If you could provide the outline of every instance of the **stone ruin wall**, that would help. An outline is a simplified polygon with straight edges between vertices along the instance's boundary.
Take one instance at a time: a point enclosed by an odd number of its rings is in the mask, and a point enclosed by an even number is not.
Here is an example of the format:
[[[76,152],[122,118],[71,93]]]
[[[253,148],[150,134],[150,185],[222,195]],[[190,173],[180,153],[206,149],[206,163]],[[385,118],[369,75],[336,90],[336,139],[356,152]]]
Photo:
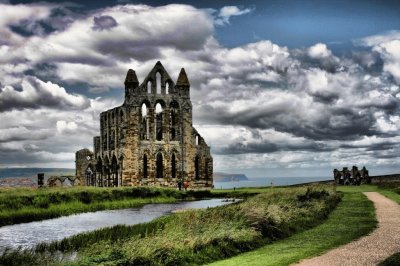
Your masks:
[[[157,63],[140,86],[134,70],[129,70],[125,82],[125,101],[123,105],[101,113],[100,118],[100,136],[94,137],[94,154],[86,149],[76,152],[76,173],[82,184],[96,186],[157,186],[176,187],[178,180],[184,180],[189,182],[191,188],[201,189],[213,187],[213,162],[209,148],[204,140],[192,125],[192,107],[190,99],[190,85],[183,68],[175,85],[160,62]],[[161,163],[157,164],[157,158],[161,154],[162,158],[162,178],[158,178]],[[156,113],[156,106],[158,102],[162,107],[161,118]],[[175,160],[175,178],[172,178],[172,160],[174,154]],[[142,111],[144,103],[147,108],[147,115],[144,123]],[[88,176],[88,167],[93,167],[93,176]],[[147,160],[147,178],[145,172],[144,155]],[[174,110],[175,124],[171,121]],[[162,77],[157,81],[157,72]],[[162,134],[157,135],[160,127]],[[157,86],[157,82],[161,82],[161,86]],[[92,156],[89,161],[88,156]]]

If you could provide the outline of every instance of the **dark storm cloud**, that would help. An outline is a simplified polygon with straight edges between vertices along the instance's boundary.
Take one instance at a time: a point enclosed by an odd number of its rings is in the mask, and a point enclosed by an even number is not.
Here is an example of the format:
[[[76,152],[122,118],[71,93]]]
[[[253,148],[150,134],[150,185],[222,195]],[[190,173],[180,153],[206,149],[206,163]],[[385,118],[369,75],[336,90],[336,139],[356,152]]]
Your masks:
[[[108,30],[110,29],[118,26],[118,25],[117,21],[111,16],[106,15],[102,16],[96,16],[93,18],[93,22],[94,24],[92,28],[94,29],[92,30]]]
[[[373,156],[374,158],[381,159],[393,159],[398,158],[398,150],[395,152],[385,152],[387,151],[382,152],[382,151],[374,153]]]
[[[46,129],[40,129],[21,127],[20,125],[20,127],[1,129],[0,130],[0,143],[5,143],[17,141],[34,140],[42,140],[46,139],[50,136],[52,135],[51,131]],[[35,134],[31,134],[34,130]]]
[[[307,69],[308,68],[318,68],[326,71],[330,73],[334,73],[337,72],[340,67],[341,67],[340,60],[333,55],[331,55],[324,57],[311,57],[307,51],[308,50],[302,49],[295,49],[291,51],[291,53],[292,57],[298,60],[302,67],[303,68]]]
[[[36,64],[34,65],[29,69],[23,72],[24,75],[29,76],[35,76],[43,80],[59,80],[57,73],[57,66],[53,63],[39,63],[41,64]]]
[[[307,141],[304,143],[291,144],[289,143],[279,143],[279,144],[266,141],[263,142],[243,143],[238,142],[219,149],[215,149],[214,152],[217,154],[229,155],[230,154],[248,154],[246,153],[259,154],[270,153],[284,151],[309,151],[320,152],[331,151],[335,148],[328,147],[326,144],[317,142]]]
[[[209,105],[205,105],[200,110],[200,119],[204,119],[208,121],[212,121],[217,124],[245,126],[246,127],[258,129],[265,129],[272,128],[278,131],[290,133],[296,136],[314,140],[354,140],[364,135],[368,136],[380,133],[374,127],[375,120],[370,112],[360,113],[350,108],[346,108],[327,110],[324,115],[314,119],[304,120],[301,115],[307,113],[307,110],[297,110],[299,111],[285,110],[286,106],[282,106],[274,110],[267,110],[254,106],[239,112],[231,112],[225,109],[219,108],[214,108]],[[314,108],[310,105],[309,108]]]
[[[382,73],[383,67],[384,62],[383,61],[377,52],[376,52],[369,49],[367,51],[363,50],[358,50],[352,51],[351,57],[354,62],[364,68],[366,72],[375,75],[379,75]]]
[[[109,55],[115,60],[119,60],[124,62],[129,61],[133,58],[137,59],[136,60],[144,62],[144,61],[153,60],[160,58],[160,49],[158,45],[150,42],[146,44],[140,43],[136,44],[131,40],[126,40],[120,41],[110,39],[97,44],[96,49],[105,54]]]
[[[349,149],[359,149],[361,148],[366,150],[367,151],[381,151],[390,150],[394,148],[398,148],[400,147],[399,143],[398,143],[394,141],[389,141],[385,140],[387,141],[383,141],[376,143],[354,144],[348,143],[350,144],[342,144],[341,143],[340,148]]]

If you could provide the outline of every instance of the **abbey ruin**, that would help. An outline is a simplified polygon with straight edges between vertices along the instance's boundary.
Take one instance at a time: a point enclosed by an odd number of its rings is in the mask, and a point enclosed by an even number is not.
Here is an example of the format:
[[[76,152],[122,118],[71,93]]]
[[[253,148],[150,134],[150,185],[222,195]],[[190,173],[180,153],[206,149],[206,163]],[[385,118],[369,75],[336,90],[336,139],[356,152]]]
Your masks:
[[[124,186],[157,186],[176,187],[178,182],[186,181],[190,188],[212,188],[213,160],[210,153],[210,149],[192,124],[192,106],[190,98],[190,84],[183,67],[175,84],[161,63],[157,63],[140,85],[135,70],[129,69],[125,81],[125,100],[122,105],[106,111],[100,114],[100,136],[94,137],[94,152],[84,148],[76,153],[76,176],[82,185],[111,187]]]

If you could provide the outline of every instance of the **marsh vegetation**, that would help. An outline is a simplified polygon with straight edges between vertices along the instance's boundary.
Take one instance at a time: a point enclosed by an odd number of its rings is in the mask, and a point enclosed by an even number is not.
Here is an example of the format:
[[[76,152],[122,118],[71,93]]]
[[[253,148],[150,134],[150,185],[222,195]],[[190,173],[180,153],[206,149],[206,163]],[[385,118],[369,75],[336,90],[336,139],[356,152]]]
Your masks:
[[[322,222],[334,208],[340,200],[340,195],[330,186],[314,186],[310,187],[268,189],[241,202],[230,205],[202,210],[194,210],[165,216],[148,223],[130,226],[117,226],[75,236],[57,242],[39,245],[34,250],[10,250],[3,253],[0,262],[10,265],[39,264],[45,262],[49,264],[90,265],[189,265],[206,263],[233,256],[243,252],[251,250],[310,228]],[[69,254],[74,254],[78,256],[71,261]]]
[[[185,192],[174,189],[169,189],[141,187],[108,188],[86,187],[76,187],[74,188],[58,188],[36,189],[17,189],[13,188],[7,189],[0,189],[0,226],[41,220],[79,213],[110,209],[115,209],[137,207],[150,203],[171,203],[180,200],[187,200],[213,197],[212,193],[208,191],[189,191]],[[221,196],[226,195],[222,192]]]

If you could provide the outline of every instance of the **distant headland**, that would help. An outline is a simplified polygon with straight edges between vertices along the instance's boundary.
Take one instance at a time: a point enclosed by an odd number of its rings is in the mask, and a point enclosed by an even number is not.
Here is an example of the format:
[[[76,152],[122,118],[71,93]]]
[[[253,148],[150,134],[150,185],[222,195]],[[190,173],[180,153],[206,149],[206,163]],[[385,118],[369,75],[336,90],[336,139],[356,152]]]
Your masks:
[[[247,181],[249,180],[245,174],[235,174],[229,173],[215,172],[213,176],[214,180],[217,182],[225,182],[242,181]]]

